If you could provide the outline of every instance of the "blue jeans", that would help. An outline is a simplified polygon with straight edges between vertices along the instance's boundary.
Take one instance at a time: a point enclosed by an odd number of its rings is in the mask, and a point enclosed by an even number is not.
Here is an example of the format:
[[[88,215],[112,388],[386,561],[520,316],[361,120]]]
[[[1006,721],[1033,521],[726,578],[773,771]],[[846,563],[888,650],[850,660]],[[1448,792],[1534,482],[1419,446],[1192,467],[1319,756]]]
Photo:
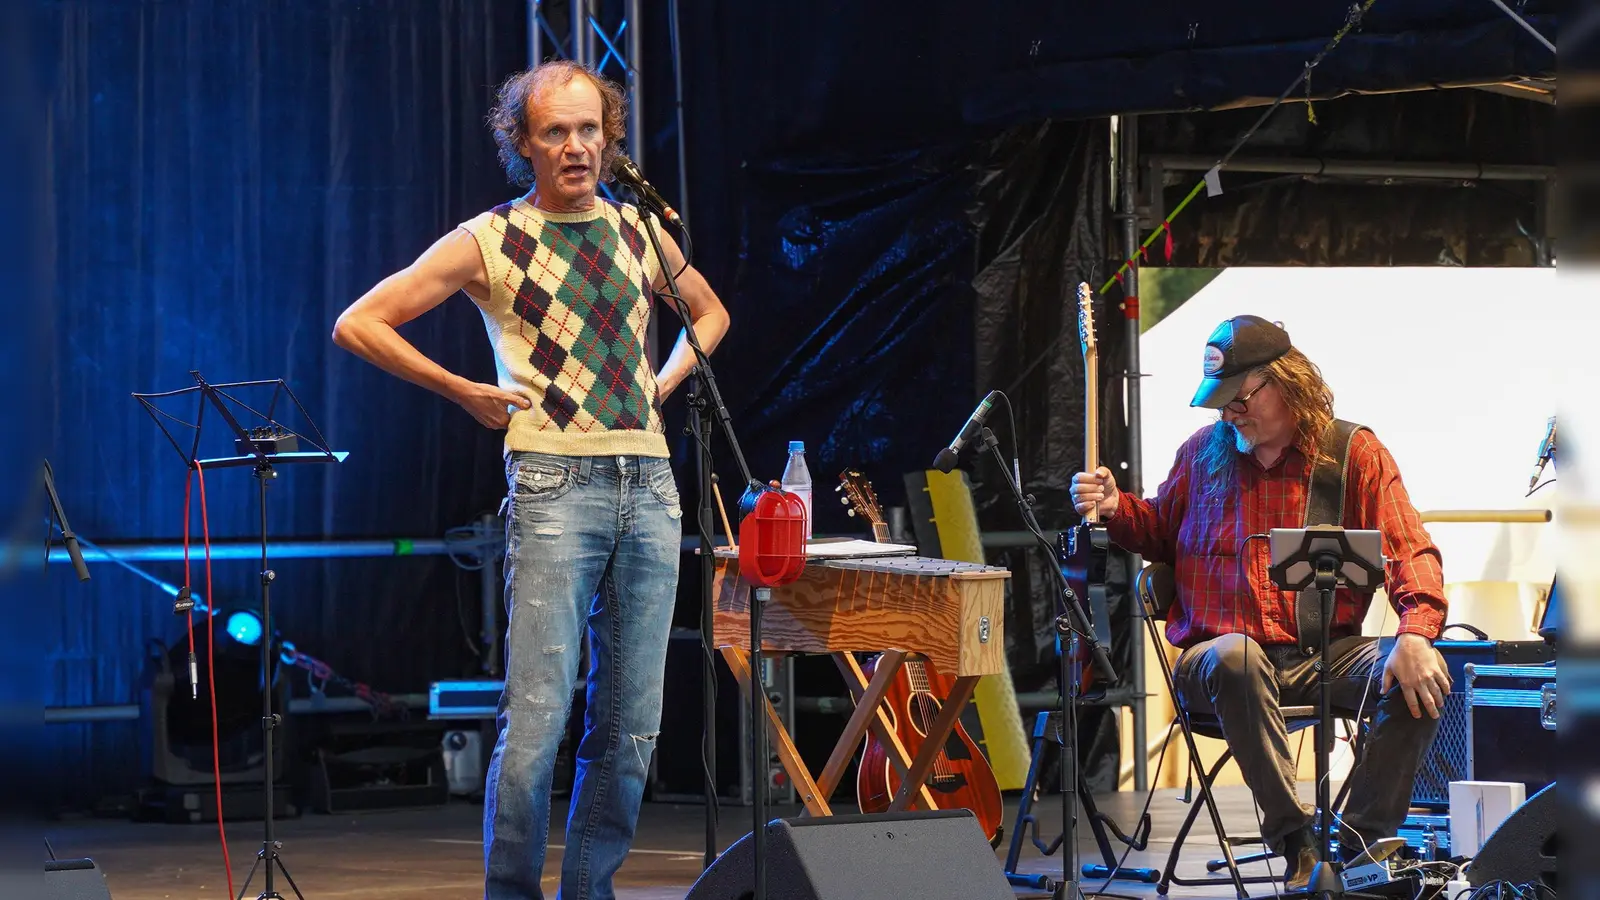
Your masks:
[[[582,639],[588,638],[590,655],[584,735],[579,743],[558,896],[567,900],[613,900],[612,878],[630,849],[660,722],[665,660],[679,567],[682,507],[668,460],[637,457],[571,457],[514,452],[508,460],[507,537],[505,586],[508,617],[505,688],[499,705],[498,736],[488,771],[484,818],[485,900],[542,900],[541,878],[546,851],[554,764],[569,716]]]

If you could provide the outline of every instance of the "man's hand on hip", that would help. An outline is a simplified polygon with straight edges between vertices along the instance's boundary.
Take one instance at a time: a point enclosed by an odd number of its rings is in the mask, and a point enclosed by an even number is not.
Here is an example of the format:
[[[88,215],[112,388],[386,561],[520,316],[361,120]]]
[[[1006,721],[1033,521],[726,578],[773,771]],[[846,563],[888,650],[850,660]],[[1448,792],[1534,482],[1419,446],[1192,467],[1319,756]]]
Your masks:
[[[1418,634],[1406,633],[1399,635],[1384,665],[1382,691],[1386,694],[1394,684],[1400,684],[1413,718],[1421,718],[1424,708],[1433,719],[1440,718],[1445,699],[1451,688],[1451,680],[1442,656],[1427,639]]]
[[[531,402],[527,397],[506,391],[495,385],[467,382],[455,391],[453,399],[486,428],[501,430],[508,428],[511,415],[509,408],[514,407],[525,410],[531,408]]]
[[[1107,468],[1102,466],[1094,473],[1081,472],[1074,475],[1072,480],[1071,493],[1075,510],[1081,515],[1086,515],[1088,511],[1098,505],[1100,521],[1108,520],[1114,515],[1119,505],[1120,495],[1112,472]]]

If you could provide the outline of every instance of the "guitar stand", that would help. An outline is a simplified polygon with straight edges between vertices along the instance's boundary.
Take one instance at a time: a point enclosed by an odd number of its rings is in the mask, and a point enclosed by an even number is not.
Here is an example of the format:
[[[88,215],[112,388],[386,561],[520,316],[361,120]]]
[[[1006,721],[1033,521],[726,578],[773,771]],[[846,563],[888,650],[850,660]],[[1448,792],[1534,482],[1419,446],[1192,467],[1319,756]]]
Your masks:
[[[1058,886],[1047,874],[1029,874],[1017,872],[1025,832],[1030,832],[1033,845],[1045,856],[1054,855],[1064,842],[1064,833],[1047,845],[1038,837],[1038,821],[1031,811],[1037,795],[1040,771],[1047,741],[1060,744],[1059,711],[1041,711],[1035,719],[1031,762],[1022,793],[1004,868],[1007,879],[1012,885],[1052,893]],[[1141,819],[1132,836],[1125,835],[1111,818],[1098,810],[1081,772],[1077,780],[1079,797],[1104,864],[1084,864],[1081,868],[1082,877],[1132,881],[1154,884],[1160,880],[1160,871],[1150,868],[1118,866],[1108,829],[1126,846],[1141,851],[1147,848],[1151,824],[1148,816]]]

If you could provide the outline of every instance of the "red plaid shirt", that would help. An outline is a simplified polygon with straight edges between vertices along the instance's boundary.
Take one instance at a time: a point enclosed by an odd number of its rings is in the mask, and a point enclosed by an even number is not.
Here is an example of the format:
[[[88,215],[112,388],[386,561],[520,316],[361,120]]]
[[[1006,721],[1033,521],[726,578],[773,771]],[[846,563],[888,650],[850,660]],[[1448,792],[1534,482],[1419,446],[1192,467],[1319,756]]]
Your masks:
[[[1236,467],[1239,484],[1226,502],[1204,502],[1195,470],[1195,457],[1214,426],[1206,426],[1181,446],[1170,474],[1151,501],[1122,492],[1117,513],[1106,524],[1114,543],[1151,561],[1173,565],[1177,595],[1168,615],[1167,636],[1180,649],[1228,633],[1243,633],[1263,645],[1298,644],[1294,594],[1274,587],[1268,574],[1269,548],[1265,538],[1245,539],[1278,528],[1303,528],[1311,468],[1305,456],[1292,447],[1271,467],[1262,467],[1253,454],[1239,454]],[[1343,527],[1381,530],[1387,566],[1386,587],[1390,602],[1399,613],[1399,633],[1415,633],[1434,640],[1444,625],[1446,612],[1440,555],[1410,500],[1392,455],[1370,431],[1362,430],[1353,437]],[[1341,587],[1336,593],[1332,635],[1358,633],[1371,601]]]

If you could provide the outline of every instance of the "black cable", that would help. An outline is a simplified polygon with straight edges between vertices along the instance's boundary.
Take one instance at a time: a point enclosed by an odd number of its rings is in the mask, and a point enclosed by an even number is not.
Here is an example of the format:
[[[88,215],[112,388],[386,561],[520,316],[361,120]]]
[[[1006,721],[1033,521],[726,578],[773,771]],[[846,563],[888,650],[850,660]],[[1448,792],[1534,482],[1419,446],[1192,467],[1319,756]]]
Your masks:
[[[1124,839],[1126,849],[1106,878],[1099,889],[1085,896],[1090,897],[1099,897],[1104,896],[1119,897],[1124,895],[1106,894],[1106,890],[1125,864],[1128,858],[1134,850],[1144,850],[1148,845],[1148,829],[1147,827],[1144,841],[1138,842]],[[1147,798],[1138,820],[1141,824],[1148,823],[1149,813],[1156,789],[1153,785],[1147,790]],[[1169,725],[1168,733],[1154,770],[1159,774],[1164,763],[1164,759],[1171,742],[1173,726]],[[1144,748],[1135,748],[1135,752],[1145,752]],[[1144,639],[1141,633],[1140,640]]]
[[[1009,398],[1004,391],[997,390],[995,393],[999,399],[1004,401],[1010,426],[1013,450],[1012,457],[1014,469],[1010,477],[1015,479],[1019,495],[1023,492],[1020,477],[1020,471],[1015,470],[1016,462],[1020,456],[1018,438],[1013,407]],[[1023,516],[1023,525],[1041,544],[1046,550],[1046,559],[1052,561],[1056,560],[1056,551],[1042,531],[1035,527],[1029,516]],[[1079,638],[1087,640],[1090,636],[1069,625],[1067,635],[1076,634]]]
[[[1266,842],[1264,831],[1264,823],[1259,805],[1252,796],[1251,808],[1257,822],[1257,833],[1262,839],[1264,850],[1268,851],[1262,861],[1266,866],[1269,878],[1275,883],[1278,877],[1271,863],[1272,848]],[[1247,548],[1252,539],[1268,539],[1269,535],[1262,533],[1247,535],[1240,543],[1237,557],[1241,580],[1248,591],[1250,587],[1249,574],[1242,571]],[[1257,643],[1247,635],[1243,635],[1245,642],[1244,667],[1247,674],[1247,679],[1241,682],[1248,690],[1248,676],[1251,671],[1251,650]],[[1251,734],[1259,734],[1257,710],[1247,694],[1245,705],[1249,717]],[[1288,867],[1294,863],[1284,855],[1286,866],[1284,873],[1285,880],[1288,874]],[[1251,590],[1251,600],[1257,600]],[[1226,849],[1226,855],[1231,855],[1231,849]],[[1237,763],[1237,752],[1234,759]]]
[[[468,649],[474,656],[481,660],[483,656],[482,652],[472,637],[472,631],[466,617],[464,606],[464,597],[461,590],[462,569],[458,566],[454,569],[452,578],[456,602],[457,617],[461,630],[462,638]]]
[[[693,255],[693,251],[692,234],[686,225],[679,227],[684,239],[684,264],[673,277],[675,281],[679,277],[691,266]]]

